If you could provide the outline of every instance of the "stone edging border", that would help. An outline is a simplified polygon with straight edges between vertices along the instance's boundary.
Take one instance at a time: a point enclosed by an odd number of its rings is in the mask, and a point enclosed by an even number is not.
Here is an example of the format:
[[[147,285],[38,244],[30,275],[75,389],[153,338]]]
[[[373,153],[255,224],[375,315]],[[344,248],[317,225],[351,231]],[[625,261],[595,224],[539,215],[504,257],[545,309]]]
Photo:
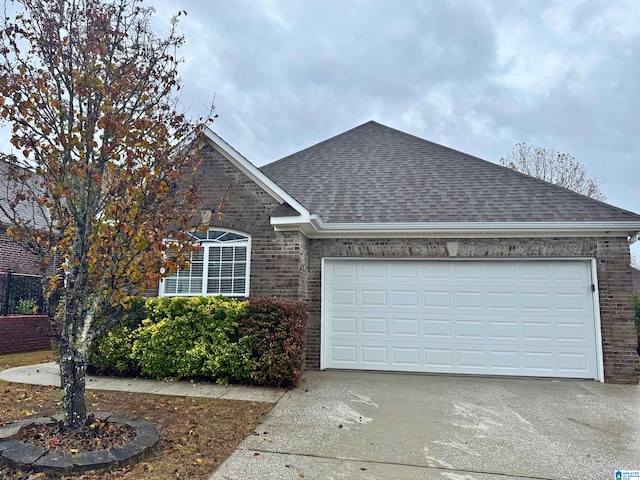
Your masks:
[[[133,427],[136,431],[136,437],[122,446],[107,450],[98,450],[76,454],[60,451],[46,451],[44,448],[20,441],[24,429],[32,425],[45,424],[54,424],[62,419],[62,415],[58,414],[48,417],[30,418],[21,422],[0,427],[0,463],[4,463],[11,468],[28,469],[46,473],[63,474],[79,473],[89,470],[110,468],[127,463],[150,451],[156,444],[160,438],[160,434],[156,426],[150,422],[127,414],[114,414],[110,412],[92,412],[96,419],[105,420],[115,423],[122,423]]]

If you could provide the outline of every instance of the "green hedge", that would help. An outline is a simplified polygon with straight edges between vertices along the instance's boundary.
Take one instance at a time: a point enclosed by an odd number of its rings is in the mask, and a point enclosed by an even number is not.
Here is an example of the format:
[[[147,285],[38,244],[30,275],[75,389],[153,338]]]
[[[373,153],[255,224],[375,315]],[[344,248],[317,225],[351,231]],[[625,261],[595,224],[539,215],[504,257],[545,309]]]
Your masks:
[[[166,297],[162,298],[139,299],[132,303],[135,307],[124,312],[116,324],[92,347],[90,355],[91,372],[114,375],[138,375],[154,378],[189,378],[263,385],[286,386],[295,385],[299,379],[304,359],[305,335],[307,316],[306,308],[303,303],[270,298],[239,301],[222,297]]]
[[[146,299],[142,297],[133,297],[125,308],[113,309],[104,315],[118,317],[117,322],[97,341],[92,344],[89,351],[90,364],[88,369],[90,373],[96,373],[106,375],[137,376],[141,370],[131,356],[134,341],[135,337],[133,333],[147,316],[146,307]]]
[[[638,294],[634,294],[633,297],[635,308],[635,325],[636,329],[640,334],[640,295]]]
[[[246,303],[218,297],[179,297],[173,298],[166,297],[147,300],[147,309],[148,317],[136,331],[132,352],[132,357],[140,367],[142,375],[155,378],[177,377],[182,378],[195,378],[200,377],[241,381],[247,378],[249,371],[249,357],[245,339],[241,340],[237,334],[237,319],[246,307]]]

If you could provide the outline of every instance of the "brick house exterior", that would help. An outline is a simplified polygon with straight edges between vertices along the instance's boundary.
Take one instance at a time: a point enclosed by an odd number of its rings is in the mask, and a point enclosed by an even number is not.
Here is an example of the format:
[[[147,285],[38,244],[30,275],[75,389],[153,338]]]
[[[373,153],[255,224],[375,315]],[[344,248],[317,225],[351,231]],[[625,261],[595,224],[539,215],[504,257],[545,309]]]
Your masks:
[[[294,194],[283,178],[282,165],[289,162],[291,175],[305,177],[305,163],[316,157],[321,160],[328,155],[340,155],[339,143],[331,139],[300,153],[310,157],[299,163],[295,155],[258,169],[210,130],[203,150],[204,164],[197,174],[204,200],[202,211],[215,211],[222,199],[222,215],[207,222],[210,228],[242,232],[251,238],[249,296],[277,296],[306,301],[310,313],[307,334],[306,367],[312,369],[322,368],[323,333],[323,262],[327,259],[357,259],[465,261],[520,260],[549,262],[576,259],[588,266],[597,280],[595,291],[595,342],[600,373],[587,377],[613,383],[638,383],[640,372],[637,354],[628,238],[640,229],[640,216],[580,196],[559,188],[481,161],[433,144],[426,145],[438,155],[442,148],[443,156],[458,154],[454,161],[468,161],[481,172],[504,177],[498,181],[499,185],[509,184],[509,191],[498,195],[495,219],[488,202],[467,200],[471,206],[462,213],[480,219],[475,223],[466,220],[456,223],[456,212],[446,211],[444,219],[451,217],[453,224],[435,220],[410,223],[411,215],[427,207],[419,202],[403,207],[403,194],[412,201],[418,190],[403,192],[405,185],[395,186],[392,194],[387,193],[385,199],[399,191],[397,215],[404,223],[390,223],[378,213],[379,221],[372,221],[354,207],[361,219],[348,224],[332,206],[343,201],[354,187],[351,183],[344,192],[330,180],[310,178],[304,189]],[[414,138],[371,122],[337,137],[368,152],[376,148],[365,134],[390,135],[388,141],[408,142],[410,155],[422,155],[419,142]],[[541,211],[550,218],[536,218],[530,223],[525,209],[531,203],[536,215]],[[366,184],[366,169],[354,169],[347,181],[360,176]],[[478,178],[479,192],[486,191],[485,178]],[[474,189],[473,177],[464,194]],[[452,205],[457,201],[455,191],[451,193]],[[521,187],[526,193],[518,204]],[[515,210],[514,219],[507,217]]]
[[[26,250],[24,246],[14,240],[14,238],[7,234],[5,225],[0,224],[0,272],[10,272],[14,273],[36,275],[40,274],[39,262],[36,257]]]
[[[9,271],[20,274],[37,275],[41,274],[38,259],[28,251],[24,244],[17,243],[12,236],[7,233],[7,228],[11,223],[9,219],[4,214],[0,209],[0,272],[5,273]],[[27,223],[39,227],[45,226],[47,222],[42,211],[36,208],[33,208],[25,202],[20,202],[16,208],[16,213],[18,217]],[[10,180],[9,171],[10,165],[0,160],[0,191],[3,197],[3,202],[10,202],[15,194],[15,188]]]

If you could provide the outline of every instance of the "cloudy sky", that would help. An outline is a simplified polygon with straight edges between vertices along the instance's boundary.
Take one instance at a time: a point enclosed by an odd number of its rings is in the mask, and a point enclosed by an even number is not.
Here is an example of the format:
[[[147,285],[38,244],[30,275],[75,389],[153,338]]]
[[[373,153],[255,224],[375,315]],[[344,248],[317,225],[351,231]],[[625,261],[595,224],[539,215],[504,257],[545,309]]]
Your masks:
[[[158,25],[180,9],[188,12],[180,27],[186,38],[181,74],[184,84],[183,100],[193,115],[202,114],[214,96],[218,116],[213,129],[258,167],[370,120],[375,121],[497,163],[519,141],[568,153],[587,166],[590,175],[600,179],[609,203],[640,212],[640,1],[436,0],[356,0],[290,1],[268,0],[148,0],[156,8]]]

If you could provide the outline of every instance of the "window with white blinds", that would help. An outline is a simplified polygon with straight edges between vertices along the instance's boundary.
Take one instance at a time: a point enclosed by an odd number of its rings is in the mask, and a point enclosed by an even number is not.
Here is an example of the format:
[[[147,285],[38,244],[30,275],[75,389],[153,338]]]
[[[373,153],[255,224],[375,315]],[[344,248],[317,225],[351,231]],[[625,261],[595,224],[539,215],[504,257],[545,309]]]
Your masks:
[[[224,230],[209,230],[205,233],[200,231],[189,233],[201,244],[202,250],[191,254],[190,265],[188,269],[180,270],[173,275],[165,278],[160,285],[160,296],[198,296],[202,295],[249,296],[249,273],[250,237],[242,233]]]

